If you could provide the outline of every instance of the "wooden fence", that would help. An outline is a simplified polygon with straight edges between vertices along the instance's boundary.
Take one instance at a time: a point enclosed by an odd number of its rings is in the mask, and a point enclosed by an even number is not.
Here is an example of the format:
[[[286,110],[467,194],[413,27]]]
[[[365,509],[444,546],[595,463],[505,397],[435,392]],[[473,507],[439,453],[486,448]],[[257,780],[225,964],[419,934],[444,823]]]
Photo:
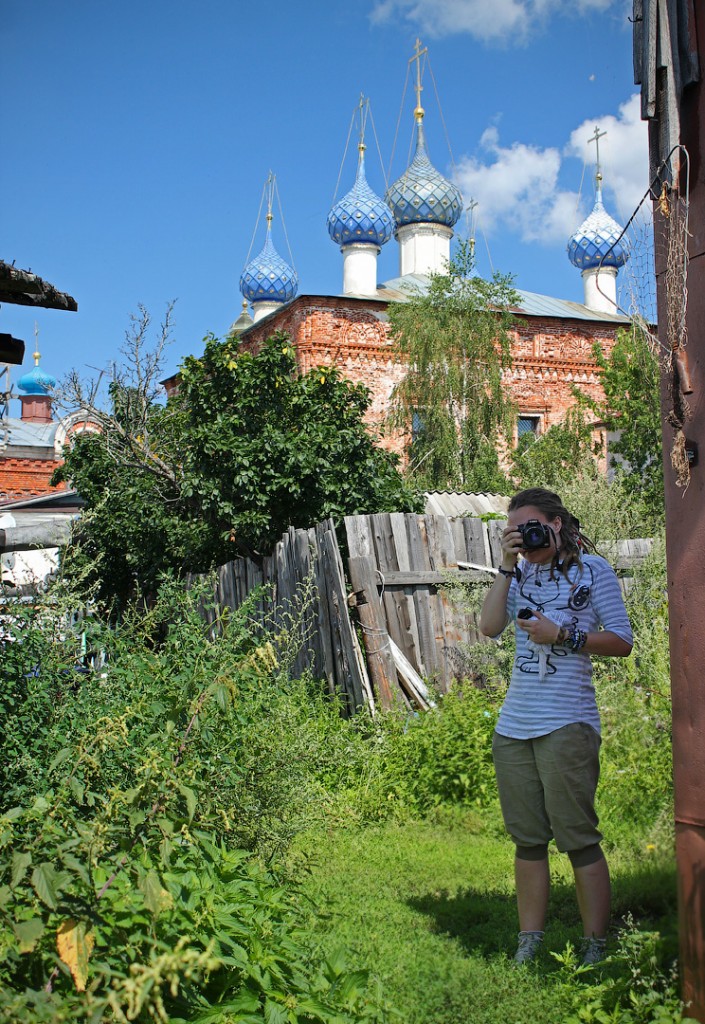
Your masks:
[[[462,649],[479,638],[475,615],[462,608],[453,594],[452,582],[473,583],[492,579],[485,569],[498,564],[503,520],[484,522],[479,519],[397,513],[345,518],[340,539],[332,519],[309,530],[289,529],[270,556],[260,564],[242,557],[219,568],[214,596],[216,606],[238,608],[248,599],[253,602],[250,615],[273,638],[281,657],[291,658],[287,666],[295,677],[307,670],[326,681],[330,693],[338,695],[348,715],[361,706],[427,706],[432,702],[423,680],[432,679],[442,693],[464,673]],[[619,572],[641,561],[650,550],[651,540],[623,541],[605,552]],[[338,539],[347,551],[347,581]]]

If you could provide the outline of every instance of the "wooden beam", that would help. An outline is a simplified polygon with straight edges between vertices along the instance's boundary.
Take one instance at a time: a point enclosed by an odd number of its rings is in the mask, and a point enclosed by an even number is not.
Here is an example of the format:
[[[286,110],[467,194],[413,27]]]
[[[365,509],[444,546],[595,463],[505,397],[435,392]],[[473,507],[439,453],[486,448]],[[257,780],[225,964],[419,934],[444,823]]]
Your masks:
[[[54,286],[28,271],[22,270],[0,260],[0,302],[47,308],[63,309],[69,311],[77,311],[78,307],[75,299],[69,295],[58,291]]]
[[[0,362],[9,363],[15,365],[21,365],[24,358],[25,348],[25,342],[6,333],[0,333]]]
[[[441,571],[409,571],[379,572],[377,579],[379,589],[391,587],[402,587],[419,585],[436,586],[446,584],[452,581],[475,582],[482,581],[489,582],[492,575],[491,571],[485,572],[470,570],[461,570],[448,568]]]

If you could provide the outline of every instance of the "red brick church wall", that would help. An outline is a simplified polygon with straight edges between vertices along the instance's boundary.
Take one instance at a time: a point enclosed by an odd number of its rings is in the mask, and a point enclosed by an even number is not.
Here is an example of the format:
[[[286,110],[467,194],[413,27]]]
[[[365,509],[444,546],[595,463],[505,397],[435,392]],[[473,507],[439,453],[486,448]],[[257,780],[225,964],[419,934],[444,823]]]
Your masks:
[[[373,397],[367,420],[372,424],[379,424],[385,414],[393,388],[403,376],[405,367],[394,358],[384,302],[321,296],[300,296],[281,312],[248,329],[243,339],[244,348],[255,348],[275,331],[284,331],[291,336],[301,370],[305,372],[314,367],[336,365],[349,380],[367,385]],[[603,398],[600,374],[592,353],[594,343],[598,341],[605,356],[611,351],[619,324],[600,321],[564,320],[559,317],[524,317],[513,331],[512,366],[505,374],[507,392],[523,414],[540,416],[542,430],[563,419],[567,411],[575,403],[571,389],[576,385],[593,399]],[[404,441],[386,438],[384,445],[399,450]]]

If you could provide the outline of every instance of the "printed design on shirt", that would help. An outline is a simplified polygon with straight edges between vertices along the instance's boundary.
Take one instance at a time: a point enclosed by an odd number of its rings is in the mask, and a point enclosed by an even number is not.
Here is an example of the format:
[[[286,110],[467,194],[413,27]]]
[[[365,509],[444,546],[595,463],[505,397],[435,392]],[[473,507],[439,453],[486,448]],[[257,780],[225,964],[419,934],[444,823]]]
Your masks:
[[[590,607],[592,585],[594,581],[592,568],[587,563],[583,563],[582,572],[575,570],[570,574],[578,577],[569,584],[558,570],[554,570],[552,579],[550,572],[525,569],[520,580],[517,608],[529,607],[540,612],[561,626],[571,627],[579,624],[579,613]],[[525,653],[517,655],[517,668],[523,673],[542,676],[555,674],[558,669],[558,660],[569,655],[570,651],[563,646],[545,645],[539,647],[529,642]]]

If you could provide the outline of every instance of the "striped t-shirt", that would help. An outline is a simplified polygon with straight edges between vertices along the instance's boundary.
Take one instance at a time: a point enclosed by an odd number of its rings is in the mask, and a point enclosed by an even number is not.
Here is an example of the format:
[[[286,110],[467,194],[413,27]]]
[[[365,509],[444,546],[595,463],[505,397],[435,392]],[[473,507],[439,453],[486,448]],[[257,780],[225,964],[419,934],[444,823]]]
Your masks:
[[[526,632],[516,627],[516,651],[511,681],[497,724],[497,732],[510,738],[527,739],[544,735],[566,725],[578,722],[589,723],[599,734],[600,722],[592,679],[591,657],[582,651],[574,652],[565,647],[546,645],[538,647],[530,642]],[[574,625],[587,632],[594,632],[601,628],[611,631],[630,644],[634,639],[616,575],[607,561],[596,555],[582,555],[582,569],[575,564],[568,569],[569,581],[558,568],[551,573],[550,567],[521,562],[521,579],[511,581],[507,603],[508,621],[515,622],[518,611],[523,608],[536,609],[560,626]]]

